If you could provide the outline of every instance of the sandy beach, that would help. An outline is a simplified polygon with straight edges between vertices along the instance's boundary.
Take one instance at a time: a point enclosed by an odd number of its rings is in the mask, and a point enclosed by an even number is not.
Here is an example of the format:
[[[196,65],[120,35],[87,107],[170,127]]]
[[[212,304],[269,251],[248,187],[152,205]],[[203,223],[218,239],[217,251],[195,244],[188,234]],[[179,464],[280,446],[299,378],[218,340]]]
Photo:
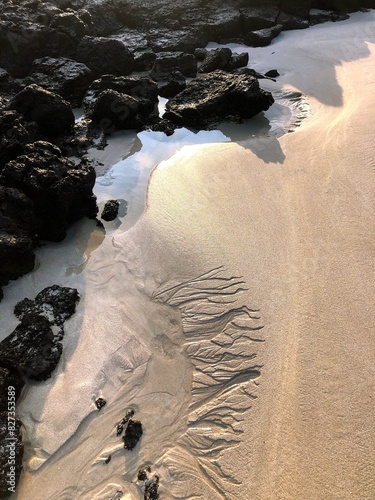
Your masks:
[[[178,148],[178,136],[167,160],[143,137],[145,148],[136,159],[145,168],[128,223],[102,234],[91,222],[79,222],[62,244],[42,248],[44,265],[10,286],[0,307],[0,316],[9,333],[17,322],[10,312],[17,301],[53,283],[78,288],[82,298],[76,315],[67,322],[62,361],[50,380],[28,385],[19,403],[18,414],[25,426],[25,462],[16,500],[134,500],[144,498],[136,479],[138,470],[147,466],[160,477],[160,499],[297,500],[373,500],[375,496],[375,303],[375,151],[373,132],[375,125],[375,11],[354,14],[346,22],[321,24],[305,30],[284,32],[267,47],[249,50],[251,67],[261,72],[276,67],[280,74],[277,82],[261,81],[261,87],[272,92],[303,93],[302,117],[291,122],[292,133],[265,134],[233,141],[216,139],[218,131],[208,140]],[[130,453],[116,435],[116,425],[130,408],[145,428],[139,446]],[[108,186],[113,196],[119,196],[122,181],[120,172]],[[98,178],[97,195],[105,197],[106,182]],[[93,401],[102,396],[108,403],[99,413]],[[129,136],[126,148],[137,150],[136,140]]]

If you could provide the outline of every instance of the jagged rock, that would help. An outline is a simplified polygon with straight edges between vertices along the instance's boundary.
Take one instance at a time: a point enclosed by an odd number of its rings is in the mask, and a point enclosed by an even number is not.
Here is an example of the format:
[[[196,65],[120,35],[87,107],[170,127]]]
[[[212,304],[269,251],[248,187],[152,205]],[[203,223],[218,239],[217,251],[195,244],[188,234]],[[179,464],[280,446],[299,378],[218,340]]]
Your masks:
[[[275,5],[268,5],[264,6],[241,8],[241,24],[243,32],[252,31],[257,31],[262,29],[267,28],[273,27],[276,23],[277,18],[279,13],[279,8]]]
[[[0,172],[5,164],[23,153],[25,145],[35,141],[40,138],[40,133],[36,123],[27,123],[19,112],[13,111],[0,110]]]
[[[149,42],[146,37],[145,33],[140,32],[136,30],[126,30],[126,32],[117,34],[112,37],[120,41],[130,50],[134,57],[134,71],[150,71],[153,65],[156,58],[156,54],[153,51]]]
[[[235,120],[250,118],[260,112],[268,109],[274,101],[271,94],[260,89],[257,79],[253,76],[244,74],[238,75],[217,70],[217,71],[203,75],[189,83],[186,89],[170,100],[166,106],[166,111],[163,117],[170,120],[179,126],[185,126],[197,129],[207,129],[222,121]]]
[[[163,80],[158,81],[158,93],[161,97],[168,98],[173,97],[186,88],[186,78],[179,72],[174,72]]]
[[[208,52],[199,69],[199,73],[206,73],[211,72],[218,69],[225,70],[228,66],[230,60],[232,56],[232,51],[228,48],[218,48]]]
[[[24,448],[22,442],[21,427],[22,423],[17,419],[8,422],[9,412],[0,412],[0,498],[8,498],[16,489],[22,469],[22,461]]]
[[[6,285],[11,280],[13,280],[31,271],[34,267],[35,262],[34,247],[35,228],[34,213],[34,205],[30,199],[17,189],[9,188],[0,185],[0,260],[1,264],[0,269],[0,287]]]
[[[327,22],[335,22],[345,20],[349,18],[349,14],[341,14],[333,11],[319,10],[315,9],[310,11],[309,18],[309,23],[311,26]]]
[[[42,133],[47,137],[56,137],[74,126],[74,115],[68,102],[63,99],[58,95],[48,91],[37,85],[33,84],[28,86],[15,96],[9,103],[8,108],[16,110],[24,116],[27,121],[33,121],[37,123]]]
[[[283,28],[281,24],[279,24],[273,27],[264,29],[257,31],[248,32],[244,37],[244,41],[246,45],[254,47],[261,47],[269,45],[273,39],[279,35]]]
[[[95,404],[97,408],[99,411],[105,406],[107,402],[102,398],[100,397],[95,400]]]
[[[49,143],[40,141],[26,146],[24,154],[6,164],[0,175],[0,182],[3,186],[16,188],[23,192],[33,201],[35,209],[36,229],[39,238],[52,241],[60,241],[65,237],[67,228],[72,222],[84,216],[95,217],[97,212],[96,200],[92,192],[95,181],[95,172],[93,167],[87,164],[77,164],[63,157],[59,148]]]
[[[88,88],[94,79],[93,73],[85,64],[66,58],[56,58],[44,57],[33,62],[32,70],[27,79],[30,83],[34,83],[50,91],[59,95],[69,102],[74,107],[79,107]]]
[[[150,30],[148,37],[149,43],[153,51],[157,53],[162,52],[174,52],[178,51],[186,53],[193,54],[196,47],[201,46],[206,46],[210,39],[203,29],[199,29],[194,27],[190,27],[187,29],[181,29],[177,30],[161,28]]]
[[[54,16],[50,24],[50,28],[56,30],[65,34],[77,43],[83,38],[86,33],[86,27],[84,22],[77,16],[72,12],[63,12]]]
[[[146,125],[149,114],[147,109],[142,100],[132,97],[126,94],[120,93],[114,90],[106,90],[100,93],[93,106],[91,111],[88,115],[92,120],[95,123],[108,134],[112,133],[114,130],[121,129],[141,130]]]
[[[238,53],[233,53],[230,59],[226,68],[227,71],[232,71],[239,68],[244,67],[246,67],[249,61],[249,55],[247,52],[243,52],[243,53],[236,54]]]
[[[116,200],[110,200],[105,203],[101,216],[101,219],[107,221],[112,221],[116,219],[118,215],[119,206],[119,202]]]
[[[241,14],[237,9],[229,8],[213,11],[207,18],[203,17],[200,20],[204,25],[205,30],[208,36],[209,40],[217,42],[235,41],[238,40],[241,29]]]
[[[138,471],[137,479],[140,487],[143,492],[144,496],[144,500],[155,500],[159,498],[158,487],[159,489],[159,483],[160,479],[158,475],[156,474],[151,475],[151,468],[152,467],[148,466]]]
[[[124,443],[124,447],[129,450],[133,450],[142,436],[143,432],[142,426],[141,422],[130,419],[126,428],[124,437],[123,438]]]
[[[267,71],[264,76],[272,78],[275,78],[281,75],[279,73],[276,69],[273,69],[268,71]]]
[[[106,75],[92,82],[84,98],[83,105],[88,112],[102,91],[107,90],[114,90],[120,93],[125,94],[134,98],[145,100],[144,105],[147,104],[150,114],[154,111],[158,104],[158,91],[157,84],[148,77],[115,77],[111,75]]]
[[[96,76],[100,76],[106,74],[110,74],[118,76],[131,74],[135,67],[134,56],[121,40],[112,38],[94,37],[85,37],[78,46],[76,56],[77,60],[87,65]]]
[[[165,79],[165,76],[174,72],[178,71],[186,77],[192,77],[196,76],[197,70],[197,61],[194,55],[181,52],[163,52],[158,54],[149,77],[156,81]]]
[[[2,365],[11,369],[16,369],[23,375],[31,379],[38,380],[45,380],[51,376],[51,374],[56,367],[62,354],[62,345],[59,339],[54,333],[48,320],[43,316],[35,314],[25,315],[22,321],[16,328],[13,333],[3,340],[0,344],[0,357]]]
[[[201,48],[199,47],[194,50],[194,55],[198,61],[203,61],[206,57],[207,56],[209,51],[205,48]]]
[[[307,19],[303,19],[297,16],[296,16],[282,12],[281,11],[278,17],[277,22],[277,23],[282,25],[284,30],[305,29],[309,27],[309,22]]]
[[[49,321],[51,325],[56,326],[55,333],[60,332],[60,340],[63,336],[63,323],[74,314],[76,310],[76,305],[80,298],[77,290],[72,288],[62,287],[55,285],[46,288],[39,293],[34,300],[24,299],[15,305],[14,314],[21,321],[28,315],[35,314],[43,316]]]
[[[50,377],[57,365],[62,353],[62,346],[61,341],[64,334],[63,325],[64,321],[74,314],[79,297],[78,292],[74,289],[60,287],[55,285],[45,289],[36,297],[35,301],[24,299],[21,303],[17,304],[15,309],[21,321],[14,331],[0,343],[0,362],[1,366],[17,371],[22,375],[35,380],[44,380]]]

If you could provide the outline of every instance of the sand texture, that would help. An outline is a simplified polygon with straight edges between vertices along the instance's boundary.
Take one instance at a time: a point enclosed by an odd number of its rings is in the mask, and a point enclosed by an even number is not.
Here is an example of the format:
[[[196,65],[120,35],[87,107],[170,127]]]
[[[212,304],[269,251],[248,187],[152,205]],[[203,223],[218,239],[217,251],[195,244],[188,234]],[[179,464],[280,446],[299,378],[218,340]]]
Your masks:
[[[148,183],[146,210],[131,228],[113,230],[105,237],[88,229],[81,247],[68,239],[64,253],[51,247],[51,265],[19,281],[17,294],[10,286],[2,309],[31,292],[33,286],[41,289],[53,281],[78,288],[83,297],[77,314],[66,323],[65,351],[58,370],[48,382],[27,387],[18,411],[27,429],[25,471],[16,498],[20,500],[134,500],[144,498],[137,482],[138,469],[147,465],[160,477],[160,499],[219,500],[373,500],[375,496],[375,265],[375,44],[375,12],[354,14],[348,22],[323,24],[304,31],[284,32],[267,48],[249,49],[253,66],[260,71],[276,67],[281,75],[277,83],[264,82],[263,88],[302,93],[307,104],[293,133],[264,135],[245,141],[185,146],[155,168]],[[125,451],[114,427],[130,407],[144,426],[144,434],[134,451]],[[101,395],[108,403],[99,413],[93,402]],[[61,264],[61,273],[53,276],[49,270]],[[11,326],[13,319],[3,315]]]

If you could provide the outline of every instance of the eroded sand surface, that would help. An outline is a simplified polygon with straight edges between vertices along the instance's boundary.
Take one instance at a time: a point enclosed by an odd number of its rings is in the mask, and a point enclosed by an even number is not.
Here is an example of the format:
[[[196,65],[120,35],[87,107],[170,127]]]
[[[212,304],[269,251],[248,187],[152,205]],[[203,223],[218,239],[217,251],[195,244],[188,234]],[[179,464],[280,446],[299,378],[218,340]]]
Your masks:
[[[61,273],[59,282],[78,287],[83,296],[79,313],[66,324],[64,360],[50,381],[28,389],[18,410],[31,440],[17,499],[28,500],[143,498],[136,482],[138,468],[148,465],[161,476],[160,498],[166,499],[373,500],[375,496],[375,324],[374,307],[375,285],[375,168],[373,134],[375,123],[375,14],[354,14],[349,22],[317,26],[305,31],[284,33],[268,48],[251,50],[257,69],[277,67],[286,89],[304,93],[313,113],[295,132],[279,137],[261,137],[256,144],[213,144],[186,147],[155,168],[149,186],[146,212],[132,229],[115,231],[99,243],[81,273]],[[125,452],[114,428],[129,407],[134,409],[146,432],[134,452]],[[101,395],[108,403],[99,414],[92,402]],[[37,285],[41,289],[51,278],[40,273]],[[77,255],[66,253],[76,265]]]

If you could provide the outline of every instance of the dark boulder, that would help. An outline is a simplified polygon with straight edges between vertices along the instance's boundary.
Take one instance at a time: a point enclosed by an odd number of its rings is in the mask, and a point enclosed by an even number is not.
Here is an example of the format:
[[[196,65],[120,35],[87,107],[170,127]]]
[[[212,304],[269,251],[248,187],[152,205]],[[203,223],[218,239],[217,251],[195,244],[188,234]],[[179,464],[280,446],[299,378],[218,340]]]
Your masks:
[[[76,56],[77,60],[85,64],[97,76],[108,74],[120,76],[122,75],[126,76],[132,73],[135,67],[135,63],[134,56],[121,40],[112,38],[94,37],[85,37],[78,46]]]
[[[273,69],[268,71],[263,75],[266,77],[272,78],[276,78],[281,75],[279,73],[276,69]]]
[[[140,32],[136,30],[126,30],[125,32],[117,34],[111,38],[119,40],[130,50],[134,57],[134,71],[150,71],[156,58],[156,55],[153,51],[145,33]]]
[[[33,84],[28,86],[15,96],[9,103],[8,108],[16,110],[24,116],[27,121],[33,121],[37,123],[42,133],[47,137],[55,137],[65,132],[73,127],[74,123],[74,115],[68,102],[58,95],[48,91],[37,85]]]
[[[204,26],[204,28],[210,41],[221,42],[234,41],[238,40],[241,29],[241,14],[237,9],[231,8],[217,10],[213,8],[211,12],[208,16],[202,16],[199,20]]]
[[[79,107],[82,102],[83,96],[94,79],[93,73],[85,64],[66,58],[56,58],[44,57],[33,62],[32,70],[27,79],[30,83],[34,83],[47,90],[59,95],[69,102],[74,107]]]
[[[187,29],[177,29],[179,30],[155,28],[148,33],[148,37],[149,43],[153,51],[157,53],[162,52],[181,52],[193,54],[196,47],[201,46],[205,46],[209,42],[209,38],[203,28],[190,27]]]
[[[0,357],[2,365],[11,369],[16,369],[23,375],[34,380],[45,380],[51,376],[51,374],[56,367],[62,354],[62,344],[52,330],[50,322],[43,316],[35,314],[31,314],[24,317],[22,321],[16,328],[13,333],[3,340],[0,344]]]
[[[166,79],[158,81],[158,93],[161,97],[168,98],[173,97],[186,88],[186,78],[179,72],[174,72],[167,76],[166,75]]]
[[[74,221],[84,216],[95,217],[97,211],[95,198],[92,192],[95,181],[95,172],[93,167],[87,164],[77,164],[62,156],[60,149],[49,143],[42,141],[25,146],[25,154],[6,164],[0,176],[0,184],[21,190],[33,201],[35,209],[36,229],[39,238],[52,241],[60,241],[65,237],[68,226]]]
[[[31,271],[34,267],[35,262],[34,247],[35,232],[34,209],[34,205],[30,199],[17,189],[9,188],[0,185],[0,260],[1,264],[0,269],[0,287],[4,286],[11,280],[13,280]]]
[[[218,69],[221,70],[225,70],[228,66],[230,60],[232,56],[232,51],[228,48],[218,48],[208,52],[199,69],[199,73],[206,73],[211,72]]]
[[[17,372],[33,380],[44,380],[50,377],[57,365],[62,353],[62,340],[64,333],[63,322],[74,314],[79,297],[78,292],[74,289],[61,287],[54,285],[43,290],[34,301],[25,298],[21,303],[17,304],[15,309],[21,321],[14,331],[0,343],[0,365]]]
[[[5,164],[23,153],[25,145],[29,143],[34,142],[39,139],[40,133],[36,123],[31,122],[26,122],[22,115],[15,111],[10,111],[0,110],[0,172]]]
[[[8,498],[13,490],[14,492],[19,480],[20,475],[22,471],[22,461],[24,448],[22,442],[21,427],[22,423],[17,419],[12,420],[9,424],[9,412],[0,412],[0,498]],[[9,464],[9,459],[11,459],[11,464]]]
[[[309,27],[309,22],[307,19],[303,19],[297,16],[296,16],[282,12],[281,11],[278,17],[277,22],[283,26],[283,30],[305,29]]]
[[[243,32],[261,30],[261,29],[273,27],[277,22],[277,18],[279,14],[279,8],[275,5],[268,5],[263,6],[242,8],[241,11],[241,24]]]
[[[341,14],[336,12],[321,10],[312,10],[309,15],[309,23],[311,26],[328,22],[335,22],[344,20],[349,19],[349,15],[343,13]]]
[[[115,200],[108,200],[105,204],[101,215],[101,219],[108,222],[116,219],[118,215],[119,207],[119,201]]]
[[[194,50],[194,55],[198,61],[202,62],[207,56],[209,51],[205,48],[204,48],[199,47]]]
[[[261,47],[269,45],[273,39],[279,35],[283,28],[281,24],[275,25],[277,26],[256,31],[251,31],[245,34],[244,39],[244,43],[249,46],[256,47]]]
[[[88,115],[94,123],[99,125],[99,127],[109,134],[115,130],[122,129],[140,130],[144,127],[149,115],[147,108],[143,104],[141,100],[113,90],[106,90],[100,93]]]
[[[142,426],[141,422],[130,419],[126,428],[124,437],[123,438],[124,443],[124,447],[129,450],[133,450],[142,436],[143,432]]]
[[[50,28],[65,34],[71,38],[76,44],[83,38],[86,33],[86,28],[85,24],[75,13],[71,12],[63,12],[54,16],[50,24]]]
[[[186,77],[195,77],[197,72],[197,61],[194,55],[181,52],[163,52],[158,54],[149,77],[156,81],[165,79],[165,76],[174,72],[178,71]]]
[[[259,88],[258,80],[253,76],[245,74],[241,75],[217,71],[203,75],[189,83],[186,89],[170,100],[166,106],[166,111],[163,117],[173,122],[179,126],[185,126],[197,129],[204,129],[211,128],[219,122],[231,120],[239,120],[252,117],[260,112],[268,109],[274,102],[272,95]]]
[[[249,61],[249,55],[246,51],[242,53],[233,53],[230,59],[226,68],[227,71],[232,71],[239,68],[244,67],[246,67]]]

